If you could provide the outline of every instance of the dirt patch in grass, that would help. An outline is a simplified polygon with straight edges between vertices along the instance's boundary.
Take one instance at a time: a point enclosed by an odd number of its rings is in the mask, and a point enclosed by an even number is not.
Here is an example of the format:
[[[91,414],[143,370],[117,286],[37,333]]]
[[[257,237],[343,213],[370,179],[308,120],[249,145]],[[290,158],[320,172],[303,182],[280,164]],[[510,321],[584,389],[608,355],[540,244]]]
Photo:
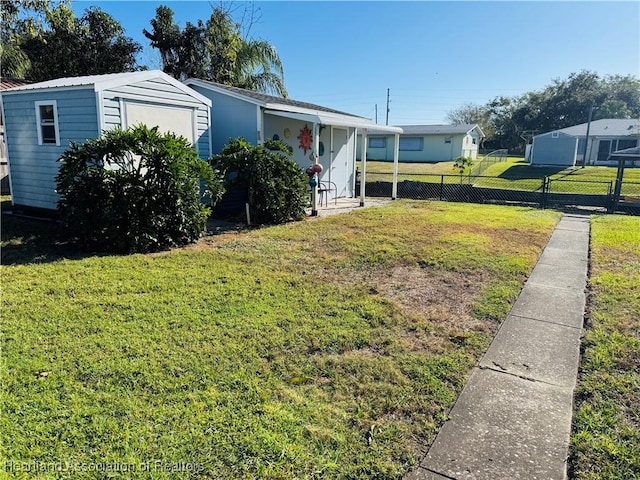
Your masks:
[[[375,271],[364,279],[375,287],[381,294],[399,304],[413,313],[417,313],[435,324],[468,331],[481,331],[489,334],[488,324],[473,318],[470,314],[470,307],[482,288],[483,273],[443,271],[437,272],[432,269],[416,267],[399,266],[389,269]]]

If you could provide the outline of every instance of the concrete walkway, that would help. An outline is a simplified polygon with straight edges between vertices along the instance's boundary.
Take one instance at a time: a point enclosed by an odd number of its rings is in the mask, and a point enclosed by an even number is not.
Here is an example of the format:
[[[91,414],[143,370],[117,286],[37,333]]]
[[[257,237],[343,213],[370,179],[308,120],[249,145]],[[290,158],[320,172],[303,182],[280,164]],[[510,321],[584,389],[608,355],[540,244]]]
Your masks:
[[[566,479],[566,468],[573,407],[573,393],[576,383],[585,304],[589,239],[589,217],[567,214],[561,219],[516,302],[478,366],[474,371],[426,456],[405,480],[468,480]]]

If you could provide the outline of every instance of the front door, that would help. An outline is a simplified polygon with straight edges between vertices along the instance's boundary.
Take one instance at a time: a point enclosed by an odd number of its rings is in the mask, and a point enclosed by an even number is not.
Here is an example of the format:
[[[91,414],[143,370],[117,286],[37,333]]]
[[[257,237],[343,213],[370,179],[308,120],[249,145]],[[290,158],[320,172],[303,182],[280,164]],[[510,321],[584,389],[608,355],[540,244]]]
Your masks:
[[[599,162],[605,161],[609,158],[611,144],[611,140],[600,140],[599,142],[597,160]]]
[[[337,190],[334,195],[339,198],[349,195],[349,180],[350,178],[348,166],[348,150],[347,146],[348,138],[348,129],[332,128],[332,150],[333,154],[329,179],[336,184]]]

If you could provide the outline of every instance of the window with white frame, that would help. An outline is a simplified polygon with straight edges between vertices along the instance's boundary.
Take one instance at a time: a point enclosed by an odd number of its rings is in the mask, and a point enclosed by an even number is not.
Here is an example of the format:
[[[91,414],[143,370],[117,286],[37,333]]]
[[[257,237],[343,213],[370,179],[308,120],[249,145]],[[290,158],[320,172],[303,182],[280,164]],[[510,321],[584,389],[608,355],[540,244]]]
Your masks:
[[[36,117],[38,138],[39,145],[60,145],[57,111],[57,103],[54,99],[49,101],[41,101],[35,102]]]
[[[386,148],[386,138],[384,137],[369,137],[368,140],[368,147],[371,148]]]
[[[421,151],[423,148],[423,137],[400,137],[399,144],[399,150],[406,151]]]

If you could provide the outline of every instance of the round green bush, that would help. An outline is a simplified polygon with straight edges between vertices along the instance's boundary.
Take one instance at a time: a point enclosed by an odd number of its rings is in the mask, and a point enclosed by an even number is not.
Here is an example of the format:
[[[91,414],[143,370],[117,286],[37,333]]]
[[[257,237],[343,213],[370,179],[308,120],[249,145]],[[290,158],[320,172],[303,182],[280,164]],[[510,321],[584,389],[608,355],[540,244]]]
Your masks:
[[[58,208],[67,236],[90,248],[128,253],[157,251],[194,242],[204,233],[210,209],[200,201],[207,196],[212,204],[219,200],[223,190],[219,174],[200,158],[185,138],[170,133],[160,134],[157,129],[139,125],[126,130],[116,129],[104,133],[101,137],[82,143],[73,143],[60,159],[61,164],[56,180],[59,197]]]
[[[248,187],[248,199],[252,222],[260,224],[279,224],[304,218],[308,199],[307,177],[292,159],[287,145],[280,141],[269,140],[262,144],[254,146],[242,138],[230,140],[221,153],[212,157],[211,161],[226,179],[234,176],[234,183]]]

